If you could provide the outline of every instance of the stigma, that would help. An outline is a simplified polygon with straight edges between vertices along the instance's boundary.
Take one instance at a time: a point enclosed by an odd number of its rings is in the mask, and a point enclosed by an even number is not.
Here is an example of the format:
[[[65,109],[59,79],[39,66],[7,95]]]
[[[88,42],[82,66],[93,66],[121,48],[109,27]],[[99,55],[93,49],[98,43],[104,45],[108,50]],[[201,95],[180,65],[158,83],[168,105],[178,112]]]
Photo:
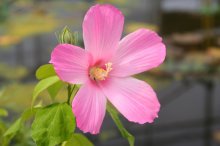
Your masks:
[[[105,65],[105,69],[104,69],[100,67],[95,66],[90,69],[89,74],[89,75],[92,80],[99,81],[105,80],[108,76],[109,73],[112,69],[112,63],[108,62],[110,63],[106,63]]]

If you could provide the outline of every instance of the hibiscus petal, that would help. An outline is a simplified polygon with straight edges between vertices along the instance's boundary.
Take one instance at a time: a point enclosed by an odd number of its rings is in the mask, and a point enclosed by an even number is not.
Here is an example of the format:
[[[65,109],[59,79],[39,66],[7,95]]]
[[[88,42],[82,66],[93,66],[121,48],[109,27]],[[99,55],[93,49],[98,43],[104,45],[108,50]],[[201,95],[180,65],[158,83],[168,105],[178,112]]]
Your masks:
[[[131,77],[127,78],[122,78],[110,77],[105,83],[101,84],[101,87],[104,93],[108,99],[118,110],[123,115],[130,121],[135,122],[142,124],[146,123],[147,122],[151,123],[157,116],[158,118],[158,113],[160,108],[160,104],[155,93],[151,87],[151,86],[144,82],[137,79]]]
[[[110,5],[95,5],[89,9],[85,16],[83,24],[83,34],[85,49],[89,51],[93,56],[93,57],[97,59],[97,61],[102,60],[108,60],[115,52],[118,46],[119,40],[120,40],[123,28],[124,21],[124,17],[122,13],[116,8]]]
[[[162,40],[155,32],[148,30],[144,29],[140,29],[128,35],[120,41],[119,48],[116,53],[116,54],[113,59],[113,70],[111,71],[111,75],[116,76],[124,77],[140,73],[148,70],[158,66],[159,65],[164,61],[166,54],[166,50],[165,46],[162,42]]]
[[[73,113],[75,114],[78,128],[82,130],[84,132],[90,132],[91,134],[95,134],[99,133],[105,114],[106,107],[106,103],[107,99],[97,86],[92,84],[92,83],[87,82],[86,84],[82,86],[77,94],[74,99],[72,105]]]
[[[51,58],[50,63],[52,63],[57,74],[61,80],[74,84],[80,84],[86,82],[88,79],[88,73],[89,61],[90,57],[88,53],[83,49],[69,44],[61,44],[57,46],[56,46],[51,55]]]

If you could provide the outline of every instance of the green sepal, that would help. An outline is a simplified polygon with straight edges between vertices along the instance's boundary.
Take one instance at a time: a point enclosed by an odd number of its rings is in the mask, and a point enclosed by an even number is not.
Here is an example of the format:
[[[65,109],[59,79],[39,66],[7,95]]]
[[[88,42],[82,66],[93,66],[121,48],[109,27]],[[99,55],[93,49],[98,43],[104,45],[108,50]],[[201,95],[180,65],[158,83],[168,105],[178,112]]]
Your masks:
[[[78,33],[76,32],[72,33],[68,27],[66,26],[65,26],[60,34],[58,39],[59,43],[64,44],[64,43],[67,44],[77,45],[78,39]]]

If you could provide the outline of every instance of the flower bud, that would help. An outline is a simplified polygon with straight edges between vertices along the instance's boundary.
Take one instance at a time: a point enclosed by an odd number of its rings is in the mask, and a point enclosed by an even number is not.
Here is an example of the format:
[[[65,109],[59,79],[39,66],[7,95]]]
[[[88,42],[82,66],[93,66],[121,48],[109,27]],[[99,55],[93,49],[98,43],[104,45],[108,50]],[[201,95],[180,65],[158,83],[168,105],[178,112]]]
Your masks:
[[[78,33],[76,32],[72,33],[68,28],[69,27],[64,27],[64,28],[60,34],[59,37],[59,42],[63,44],[64,43],[76,45],[77,43],[78,37]]]

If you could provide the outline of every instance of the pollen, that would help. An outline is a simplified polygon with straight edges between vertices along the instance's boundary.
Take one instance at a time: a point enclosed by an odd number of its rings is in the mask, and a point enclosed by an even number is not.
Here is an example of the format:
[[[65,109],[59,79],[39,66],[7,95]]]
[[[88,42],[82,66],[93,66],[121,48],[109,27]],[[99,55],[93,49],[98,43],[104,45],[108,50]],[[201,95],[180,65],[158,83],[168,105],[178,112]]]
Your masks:
[[[105,80],[108,76],[109,73],[112,69],[112,63],[108,62],[110,63],[106,63],[105,65],[105,69],[101,68],[102,67],[98,67],[96,66],[91,68],[89,74],[91,79],[94,79],[92,80],[98,81],[98,80],[100,81]]]

